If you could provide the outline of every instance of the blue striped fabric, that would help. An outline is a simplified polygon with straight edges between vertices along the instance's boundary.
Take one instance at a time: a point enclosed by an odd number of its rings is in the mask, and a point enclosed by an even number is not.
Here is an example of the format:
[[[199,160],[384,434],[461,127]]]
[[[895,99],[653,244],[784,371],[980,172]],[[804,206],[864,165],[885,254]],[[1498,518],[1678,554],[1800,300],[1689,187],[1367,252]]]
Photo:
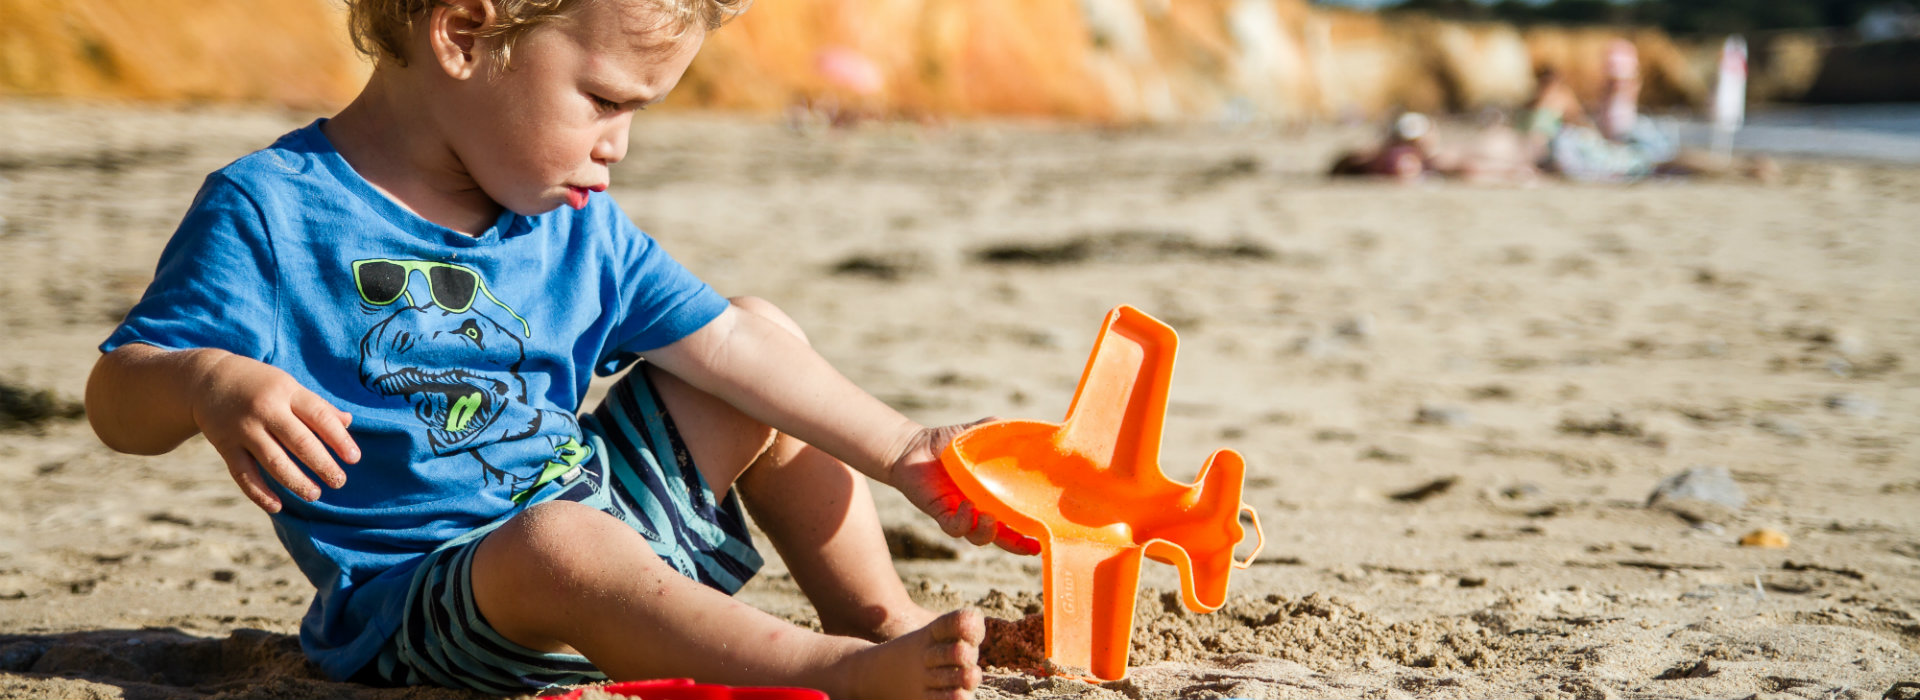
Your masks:
[[[548,489],[535,501],[573,500],[616,516],[645,537],[657,555],[686,576],[725,593],[734,594],[758,571],[764,560],[754,548],[736,494],[719,501],[693,464],[685,446],[643,368],[633,370],[612,388],[600,407],[580,421],[593,454],[576,473],[563,476],[560,489]],[[469,578],[473,553],[481,539],[506,519],[451,540],[426,556],[413,578],[401,628],[358,679],[394,685],[432,684],[508,695],[551,686],[597,682],[607,679],[584,656],[537,653],[500,636],[484,621],[473,601]]]

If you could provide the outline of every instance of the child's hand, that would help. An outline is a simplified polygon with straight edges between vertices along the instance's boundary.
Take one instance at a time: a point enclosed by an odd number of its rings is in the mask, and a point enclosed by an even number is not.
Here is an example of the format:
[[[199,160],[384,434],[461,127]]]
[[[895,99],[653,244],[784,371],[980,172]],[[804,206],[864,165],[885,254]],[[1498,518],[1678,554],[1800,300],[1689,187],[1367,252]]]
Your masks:
[[[945,470],[939,456],[954,436],[984,420],[972,424],[923,429],[913,437],[913,441],[889,469],[889,483],[923,511],[932,516],[948,535],[965,538],[976,545],[994,544],[1010,552],[1027,556],[1040,552],[1039,540],[1017,533],[988,514],[977,511]]]
[[[282,503],[268,487],[261,474],[262,469],[290,491],[309,501],[319,499],[321,490],[288,455],[289,451],[332,488],[343,487],[347,476],[327,451],[329,445],[347,463],[357,463],[361,454],[347,430],[353,416],[332,406],[278,368],[241,356],[223,353],[205,365],[203,391],[192,398],[192,418],[227,464],[230,474],[249,499],[268,513],[279,512]]]

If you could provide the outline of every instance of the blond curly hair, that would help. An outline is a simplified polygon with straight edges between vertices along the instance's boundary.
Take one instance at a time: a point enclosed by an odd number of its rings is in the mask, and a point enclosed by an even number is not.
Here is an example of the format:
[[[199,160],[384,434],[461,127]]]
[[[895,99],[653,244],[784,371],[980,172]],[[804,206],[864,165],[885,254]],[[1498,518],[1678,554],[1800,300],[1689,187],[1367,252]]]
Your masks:
[[[441,0],[345,0],[348,6],[351,37],[356,50],[378,62],[391,60],[402,67],[406,64],[405,46],[415,23]],[[495,21],[475,32],[477,38],[498,38],[493,56],[504,66],[511,63],[513,47],[517,39],[534,27],[552,20],[585,3],[604,0],[487,0],[494,5]],[[711,32],[745,10],[752,0],[649,0],[682,32],[698,27]]]

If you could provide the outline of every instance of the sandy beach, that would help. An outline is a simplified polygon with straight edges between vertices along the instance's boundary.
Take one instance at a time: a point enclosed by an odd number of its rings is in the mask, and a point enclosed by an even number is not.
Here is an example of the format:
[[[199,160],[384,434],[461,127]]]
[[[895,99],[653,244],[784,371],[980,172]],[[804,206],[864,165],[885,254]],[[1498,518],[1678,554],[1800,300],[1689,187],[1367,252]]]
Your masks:
[[[1321,178],[1332,155],[1371,136],[1362,130],[1199,126],[1109,129],[1024,124],[872,125],[848,132],[686,112],[641,117],[610,192],[641,226],[723,293],[769,298],[804,326],[816,347],[857,383],[926,424],[1002,416],[1060,420],[1105,311],[1130,303],[1173,325],[1182,337],[1161,463],[1174,478],[1190,479],[1214,448],[1237,448],[1249,461],[1246,502],[1260,511],[1267,545],[1252,568],[1235,573],[1227,606],[1207,616],[1183,612],[1173,567],[1149,563],[1142,582],[1128,679],[1097,685],[1042,675],[1034,665],[1040,562],[945,540],[902,499],[879,494],[903,579],[931,606],[977,605],[996,618],[982,698],[1442,697],[1879,699],[1898,683],[1920,681],[1920,210],[1920,168],[1861,162],[1783,159],[1777,181],[1709,180],[1500,188],[1429,182],[1405,187]],[[101,341],[144,289],[160,251],[205,174],[314,118],[313,113],[0,101],[0,381],[44,400],[0,420],[0,696],[75,698],[466,698],[441,689],[377,689],[323,680],[305,665],[293,636],[313,591],[202,440],[152,459],[111,453],[72,412]],[[1743,506],[1647,505],[1664,477],[1722,467]],[[767,546],[770,563],[741,597],[805,625],[813,613]],[[1783,536],[1774,548],[1739,543],[1761,529]]]

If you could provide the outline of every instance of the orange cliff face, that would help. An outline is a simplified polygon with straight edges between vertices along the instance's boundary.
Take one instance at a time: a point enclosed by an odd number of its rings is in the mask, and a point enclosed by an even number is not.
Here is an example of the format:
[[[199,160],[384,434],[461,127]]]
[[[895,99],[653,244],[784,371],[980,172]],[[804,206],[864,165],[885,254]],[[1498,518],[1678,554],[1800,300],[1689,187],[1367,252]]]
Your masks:
[[[1604,45],[1616,30],[1545,28],[1521,32],[1511,27],[1312,8],[1303,0],[784,0],[760,3],[712,36],[669,105],[775,114],[801,103],[870,117],[1028,117],[1112,123],[1261,118],[1286,122],[1381,117],[1397,109],[1452,111],[1515,106],[1531,95],[1533,66],[1553,63],[1586,95],[1597,94]],[[322,111],[344,105],[363,83],[369,64],[351,50],[340,0],[0,0],[0,94],[180,101],[266,102]],[[1708,84],[1699,62],[1656,31],[1628,33],[1641,51],[1650,106],[1699,104]]]
[[[7,95],[207,101],[261,101],[311,109],[343,105],[362,84],[369,66],[352,51],[341,6],[327,0],[0,0],[0,94]]]
[[[802,101],[834,100],[843,108],[890,114],[991,115],[1103,119],[1113,116],[1115,106],[1084,72],[1085,30],[1076,0],[898,0],[879,4],[849,0],[787,0],[755,4],[747,13],[712,35],[675,94],[675,104],[775,112]],[[823,52],[848,50],[874,66],[881,79],[878,91],[863,95],[835,83],[819,68]]]
[[[1163,121],[1259,114],[1289,122],[1346,115],[1377,115],[1398,107],[1437,110],[1519,102],[1532,90],[1526,43],[1512,28],[1426,21],[1389,21],[1368,13],[1311,10],[1303,0],[897,0],[880,4],[846,0],[793,0],[759,5],[712,38],[682,85],[700,105],[771,110],[802,102],[831,101],[835,106],[885,114],[1033,116],[1109,122]],[[884,77],[884,89],[857,95],[834,85],[814,69],[820,51],[849,49],[869,59]]]

